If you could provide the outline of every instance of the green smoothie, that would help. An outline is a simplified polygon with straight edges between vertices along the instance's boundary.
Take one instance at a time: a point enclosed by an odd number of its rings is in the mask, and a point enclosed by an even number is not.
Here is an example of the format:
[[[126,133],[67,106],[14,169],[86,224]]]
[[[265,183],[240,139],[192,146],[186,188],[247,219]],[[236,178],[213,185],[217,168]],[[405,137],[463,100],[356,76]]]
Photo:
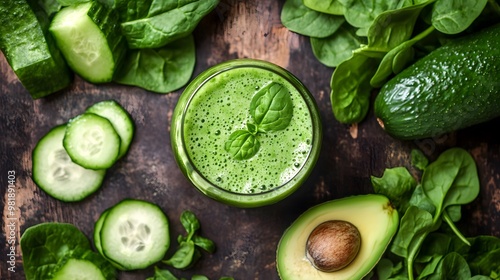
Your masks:
[[[308,105],[298,90],[286,79],[276,73],[263,68],[242,66],[224,70],[205,81],[191,98],[185,111],[183,122],[182,136],[187,155],[197,172],[215,186],[234,193],[247,194],[256,194],[268,192],[284,185],[297,175],[305,164],[310,154],[313,141],[313,122]],[[264,93],[277,87],[284,98],[289,96],[291,108],[287,108],[282,112],[265,112],[266,116],[273,113],[280,114],[280,118],[289,117],[284,124],[274,125],[267,129],[263,125],[252,126],[258,122],[252,112],[252,100],[258,92]],[[257,143],[257,150],[241,158],[227,148],[232,134],[239,131],[250,138],[250,145]],[[232,141],[233,146],[240,144],[236,141]]]

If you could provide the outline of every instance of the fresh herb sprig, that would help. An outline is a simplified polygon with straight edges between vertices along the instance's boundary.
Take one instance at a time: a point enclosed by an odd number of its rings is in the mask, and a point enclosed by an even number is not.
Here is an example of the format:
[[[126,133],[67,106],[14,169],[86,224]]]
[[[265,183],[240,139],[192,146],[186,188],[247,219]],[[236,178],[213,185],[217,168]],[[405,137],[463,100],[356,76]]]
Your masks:
[[[178,235],[177,241],[179,245],[175,253],[168,259],[161,261],[164,263],[178,269],[186,269],[192,266],[201,256],[200,248],[210,253],[215,252],[215,243],[210,239],[203,237],[198,234],[198,230],[200,229],[200,223],[194,213],[188,210],[184,210],[181,215],[180,220],[183,226],[186,231],[186,235]]]
[[[415,167],[423,171],[419,182],[413,177],[405,167],[386,168],[382,177],[371,176],[374,192],[387,196],[398,210],[404,214],[401,218],[399,229],[390,246],[385,258],[380,261],[377,268],[378,277],[382,280],[387,279],[446,279],[452,275],[451,279],[500,279],[500,238],[492,236],[482,236],[467,238],[458,230],[454,223],[461,219],[461,206],[470,203],[478,196],[480,185],[475,163],[472,157],[466,150],[459,148],[451,148],[442,153],[434,162],[428,164],[428,160],[422,152],[412,151],[412,162]]]
[[[252,98],[250,106],[250,114],[254,122],[248,122],[245,129],[236,130],[231,134],[225,144],[225,150],[231,154],[235,159],[240,160],[249,159],[257,153],[261,146],[258,136],[261,133],[266,133],[274,131],[278,131],[284,129],[289,125],[293,115],[293,105],[289,91],[281,84],[275,82],[271,82],[259,90]]]

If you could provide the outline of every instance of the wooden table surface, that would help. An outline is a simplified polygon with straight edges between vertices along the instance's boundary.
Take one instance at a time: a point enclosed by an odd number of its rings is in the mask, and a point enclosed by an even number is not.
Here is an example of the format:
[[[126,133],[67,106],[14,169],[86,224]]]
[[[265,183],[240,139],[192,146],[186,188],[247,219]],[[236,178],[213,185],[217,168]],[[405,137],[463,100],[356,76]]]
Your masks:
[[[304,185],[293,195],[274,205],[253,209],[240,209],[224,205],[205,197],[194,188],[177,167],[170,144],[170,124],[173,111],[182,89],[169,94],[160,95],[137,88],[114,84],[92,85],[77,77],[70,88],[42,99],[33,100],[19,82],[1,54],[0,57],[0,188],[2,216],[0,279],[24,279],[20,249],[17,243],[15,273],[7,270],[8,248],[6,239],[9,223],[14,223],[17,240],[27,227],[43,222],[68,222],[76,225],[91,239],[94,223],[103,210],[128,197],[151,201],[160,205],[171,221],[171,237],[184,233],[178,218],[183,210],[192,210],[201,221],[202,234],[215,241],[218,250],[212,255],[205,254],[194,267],[186,271],[171,270],[178,276],[189,277],[194,274],[202,274],[214,279],[229,275],[237,279],[279,279],[276,269],[275,252],[277,244],[283,232],[299,214],[317,203],[350,195],[372,193],[370,175],[381,176],[385,168],[405,165],[417,176],[417,171],[410,166],[410,150],[420,147],[430,159],[435,159],[439,153],[450,147],[463,147],[471,153],[476,161],[481,182],[481,192],[474,202],[463,208],[463,218],[457,225],[469,236],[484,234],[500,236],[500,139],[498,135],[499,119],[437,138],[414,141],[399,141],[388,136],[378,125],[371,110],[366,119],[357,125],[342,125],[334,119],[329,98],[329,81],[333,70],[320,64],[313,56],[308,38],[290,32],[280,23],[280,12],[284,1],[264,0],[255,1],[235,0],[222,0],[218,7],[202,21],[194,33],[197,50],[197,61],[194,76],[211,66],[232,58],[251,58],[267,60],[286,68],[300,79],[313,93],[321,112],[324,135],[322,151],[314,171]],[[37,187],[31,179],[32,160],[31,153],[38,140],[51,128],[82,112],[89,105],[105,99],[115,99],[131,113],[136,125],[136,134],[128,154],[110,169],[100,190],[83,201],[76,203],[64,203],[51,198]],[[8,171],[15,171],[15,219],[9,219],[7,208]],[[120,279],[143,279],[154,274],[152,269],[131,272],[120,272]],[[177,244],[173,240],[170,254]]]

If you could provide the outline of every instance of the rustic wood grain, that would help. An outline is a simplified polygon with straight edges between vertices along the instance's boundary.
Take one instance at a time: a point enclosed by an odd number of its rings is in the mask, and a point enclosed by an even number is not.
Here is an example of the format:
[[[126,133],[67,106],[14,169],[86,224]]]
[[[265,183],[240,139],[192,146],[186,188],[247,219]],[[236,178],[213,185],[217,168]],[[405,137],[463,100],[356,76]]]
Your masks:
[[[16,249],[16,273],[7,272],[7,249],[6,236],[8,221],[6,183],[7,171],[16,171],[16,241],[27,227],[43,222],[55,221],[73,223],[91,239],[94,224],[102,211],[127,197],[149,200],[158,204],[171,220],[171,234],[174,238],[184,232],[178,218],[183,210],[192,210],[201,220],[202,234],[214,240],[218,250],[212,255],[205,254],[196,266],[187,271],[173,271],[180,277],[202,274],[214,279],[229,275],[237,279],[279,279],[276,271],[275,250],[282,233],[298,215],[313,205],[335,198],[372,192],[370,175],[380,176],[386,167],[407,166],[416,177],[420,173],[411,167],[409,155],[412,148],[421,148],[431,160],[447,148],[457,146],[469,150],[477,162],[481,183],[481,193],[475,201],[463,209],[463,219],[458,225],[467,235],[489,234],[500,236],[500,139],[495,130],[500,126],[498,119],[438,138],[406,142],[393,139],[383,132],[370,111],[366,120],[354,126],[340,124],[334,119],[329,98],[329,83],[332,70],[320,64],[313,56],[308,39],[287,30],[280,23],[280,12],[284,1],[260,1],[222,0],[218,7],[200,23],[194,34],[197,48],[197,63],[194,76],[216,63],[235,58],[251,58],[267,60],[286,68],[302,80],[314,95],[321,113],[324,136],[321,156],[313,173],[300,190],[280,203],[256,209],[241,209],[223,205],[205,197],[193,188],[177,167],[170,145],[170,120],[181,90],[165,95],[156,94],[137,88],[113,84],[92,85],[77,77],[71,87],[43,99],[33,100],[24,89],[6,62],[4,57],[0,55],[0,187],[3,233],[0,238],[2,249],[0,257],[0,279],[24,279],[19,245]],[[109,170],[102,188],[89,198],[77,203],[63,203],[48,196],[35,185],[31,178],[31,152],[37,142],[51,127],[65,122],[96,102],[114,98],[130,112],[136,126],[136,134],[128,154]],[[120,279],[144,279],[154,273],[152,269],[131,272],[120,272]],[[169,254],[176,248],[173,241]]]

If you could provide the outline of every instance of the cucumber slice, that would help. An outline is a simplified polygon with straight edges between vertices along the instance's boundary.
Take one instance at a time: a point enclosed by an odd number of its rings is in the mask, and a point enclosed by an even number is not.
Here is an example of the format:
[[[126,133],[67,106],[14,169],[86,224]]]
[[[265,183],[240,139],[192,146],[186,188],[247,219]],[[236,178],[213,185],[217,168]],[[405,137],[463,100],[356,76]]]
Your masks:
[[[117,263],[126,270],[143,269],[163,259],[170,245],[169,229],[169,225],[167,217],[159,207],[152,203],[140,200],[126,199],[113,206],[107,214],[100,230],[100,242],[105,257]]]
[[[118,269],[122,270],[126,270],[122,266],[106,257],[103,252],[100,237],[100,233],[105,219],[109,211],[109,209],[108,209],[104,211],[96,222],[94,228],[93,237],[94,245],[97,251],[98,252],[111,264]]]
[[[106,169],[112,166],[118,158],[120,147],[120,138],[110,121],[105,118],[92,113],[85,113],[72,118],[67,125],[65,135],[63,141],[63,145],[72,161],[80,165],[85,168],[92,169]]]
[[[76,259],[72,258],[67,260],[63,266],[55,273],[54,272],[52,280],[65,280],[69,279],[88,280],[106,280],[100,269],[95,264],[90,261],[82,259]]]
[[[113,126],[120,137],[121,142],[119,155],[118,157],[120,158],[126,154],[132,141],[135,129],[133,121],[130,116],[128,112],[117,102],[113,100],[105,100],[97,103],[88,108],[86,111],[87,112],[96,114],[109,120]]]
[[[50,196],[63,201],[80,201],[96,191],[102,184],[106,171],[104,170],[90,170],[73,163],[63,147],[63,140],[66,129],[66,125],[61,125],[53,128],[43,137],[39,141],[33,151],[32,158],[32,176],[35,183]]]
[[[71,68],[84,79],[93,83],[102,83],[112,81],[114,72],[117,66],[124,56],[126,49],[126,43],[119,28],[119,19],[115,11],[107,7],[96,1],[93,1],[65,7],[53,17],[49,30],[54,37],[57,45]]]

